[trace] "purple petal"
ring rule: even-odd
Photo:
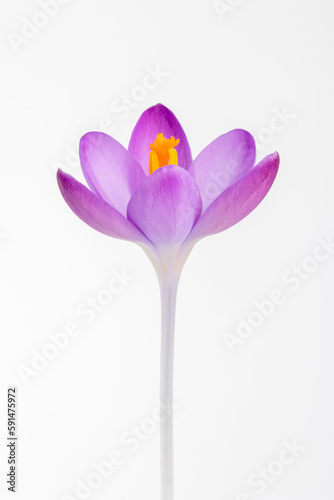
[[[99,132],[91,132],[86,134],[81,138],[79,151],[82,169],[86,180],[92,191],[100,196],[117,210],[125,216],[127,206],[132,194],[141,182],[145,179],[145,175],[137,162],[121,144],[111,137],[106,134]]]
[[[200,215],[202,210],[200,194],[195,182],[185,169],[171,165],[158,169],[147,178],[139,187],[130,200],[128,207],[128,219],[140,229],[154,245],[172,245],[183,241],[187,236]]]
[[[129,151],[140,164],[147,176],[149,171],[148,171],[150,148],[150,144],[154,142],[158,134],[161,133],[168,139],[172,136],[176,139],[180,139],[180,143],[176,148],[178,155],[178,165],[184,168],[188,168],[192,161],[192,157],[190,147],[184,131],[174,114],[167,108],[161,104],[157,104],[144,112],[139,119],[131,135],[129,146]]]
[[[244,130],[238,129],[229,132],[217,138],[200,153],[189,167],[188,171],[195,179],[201,193],[203,204],[203,211],[227,188],[242,178],[255,164],[256,152],[255,141],[251,134]]]
[[[121,239],[132,241],[139,244],[150,244],[145,237],[137,228],[115,209],[102,199],[94,194],[85,186],[69,175],[59,169],[57,173],[58,184],[61,192],[65,200],[74,213],[83,221],[94,229],[106,235]]]
[[[279,156],[277,152],[264,158],[263,160],[238,182],[228,188],[212,203],[199,220],[188,237],[186,241],[196,241],[209,235],[218,233],[227,229],[240,221],[256,208],[268,192],[272,185],[277,173],[279,164]]]

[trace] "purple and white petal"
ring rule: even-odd
[[[127,206],[132,194],[143,180],[145,180],[145,176],[138,163],[120,143],[108,135],[101,132],[89,132],[81,138],[79,151],[82,170],[86,180],[91,190],[102,198],[122,214],[126,215]]]
[[[69,175],[59,169],[57,173],[58,184],[61,192],[66,202],[75,214],[84,222],[96,230],[104,234],[109,236],[134,242],[143,245],[150,245],[148,241],[145,237],[133,224],[101,198],[93,193],[85,186]]]
[[[255,141],[252,135],[246,131],[241,129],[236,129],[218,137],[199,154],[190,166],[188,170],[195,180],[200,190],[203,203],[203,213],[207,208],[226,188],[238,181],[252,169],[255,165],[256,153]]]
[[[163,133],[164,137],[169,139],[172,135],[176,139],[180,139],[180,143],[176,148],[178,155],[178,165],[184,168],[188,168],[192,161],[192,157],[190,147],[185,133],[181,125],[174,114],[166,107],[161,104],[158,104],[144,111],[139,119],[132,133],[130,140],[128,149],[131,154],[139,163],[147,176],[149,172],[149,166],[150,144],[154,143],[156,138],[159,133]]]
[[[171,165],[158,169],[141,184],[132,197],[128,206],[128,219],[157,247],[164,245],[173,245],[181,242],[185,239],[200,216],[202,209],[202,205],[199,190],[194,180],[184,168]]]
[[[271,187],[277,174],[279,163],[279,156],[277,152],[266,157],[254,168],[240,180],[225,190],[207,209],[194,227],[186,241],[196,241],[207,236],[221,232],[236,224],[244,218],[256,208],[266,195]]]

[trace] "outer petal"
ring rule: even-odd
[[[188,170],[195,179],[201,193],[203,204],[203,211],[227,188],[242,178],[248,171],[254,167],[256,156],[256,149],[254,137],[245,130],[236,129],[218,137],[199,154],[190,166]]]
[[[61,192],[65,200],[69,206],[78,217],[94,229],[106,235],[121,239],[132,241],[139,244],[145,245],[150,244],[145,237],[137,228],[115,209],[99,197],[94,194],[85,186],[69,175],[59,169],[57,173],[58,184]]]
[[[139,119],[131,135],[129,146],[129,151],[142,167],[147,176],[148,174],[148,169],[150,149],[150,144],[154,142],[159,133],[163,133],[165,137],[169,138],[173,135],[176,139],[180,139],[180,143],[177,147],[178,159],[178,165],[184,168],[188,168],[192,161],[192,157],[190,147],[187,138],[183,129],[176,117],[170,110],[161,104],[157,104],[144,112]]]
[[[182,168],[171,165],[158,169],[141,184],[130,200],[128,207],[128,219],[140,229],[155,246],[166,245],[172,245],[184,241],[201,214],[202,206],[199,190],[193,178]]]
[[[89,186],[94,193],[99,195],[125,216],[127,206],[132,194],[138,186],[145,178],[143,172],[138,163],[120,143],[108,135],[100,132],[91,132],[86,134],[81,138],[79,150],[82,169],[86,180]]]
[[[263,160],[238,182],[231,186],[216,199],[204,213],[197,223],[188,237],[187,241],[196,241],[207,236],[223,231],[240,221],[256,208],[265,196],[271,187],[278,171],[279,161],[279,156],[277,152],[264,158]]]

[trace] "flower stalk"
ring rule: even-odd
[[[161,500],[174,500],[174,478],[173,423],[173,382],[174,360],[175,320],[177,290],[179,279],[179,273],[169,269],[160,274],[159,278],[161,301],[161,351],[160,386],[160,395],[161,403],[168,413],[168,418],[161,421],[160,434],[161,466]]]

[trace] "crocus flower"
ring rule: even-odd
[[[268,156],[255,166],[256,149],[253,137],[244,130],[233,130],[217,138],[210,144],[193,160],[187,137],[175,115],[163,105],[159,104],[146,110],[139,119],[132,133],[128,150],[113,138],[101,132],[89,132],[81,138],[79,150],[82,170],[90,190],[69,175],[59,170],[58,175],[59,186],[64,198],[73,211],[85,222],[95,229],[107,235],[137,243],[154,259],[156,265],[162,264],[166,268],[171,257],[181,268],[185,257],[201,238],[226,230],[247,216],[262,200],[269,190],[277,173],[279,158],[277,153]]]
[[[176,294],[178,281],[184,262],[194,246],[200,239],[226,230],[240,221],[256,208],[270,189],[276,176],[279,164],[279,153],[272,153],[255,166],[256,152],[254,137],[245,130],[237,129],[220,136],[210,144],[193,160],[190,147],[184,131],[174,114],[163,105],[159,104],[146,110],[139,119],[132,133],[128,150],[112,137],[100,132],[89,132],[81,138],[79,151],[82,169],[89,188],[62,171],[58,170],[58,183],[64,199],[76,215],[93,228],[109,236],[131,241],[142,247],[155,267],[160,282],[162,309],[161,399],[168,408],[172,403],[173,348]],[[161,425],[162,500],[173,500],[173,487],[172,418]]]

